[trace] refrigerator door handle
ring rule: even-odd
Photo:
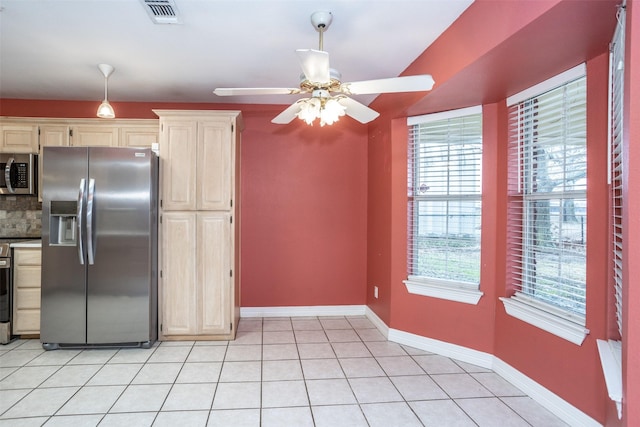
[[[80,264],[84,266],[84,259],[83,236],[83,225],[82,216],[84,199],[85,183],[84,177],[80,182],[78,197],[77,202],[77,225],[78,247],[78,253]]]
[[[11,168],[15,160],[12,156],[11,158],[9,158],[6,164],[4,173],[5,175],[5,182],[7,190],[11,193],[15,193],[15,191],[11,184]]]
[[[86,215],[87,243],[87,250],[88,264],[93,265],[95,256],[94,252],[95,248],[94,242],[93,223],[93,212],[95,188],[95,179],[89,179],[89,183],[87,195],[87,211]]]

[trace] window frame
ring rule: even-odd
[[[586,315],[581,315],[545,302],[514,289],[513,295],[506,297],[500,297],[507,314],[528,323],[577,345],[581,345],[589,331],[586,327]],[[526,102],[526,101],[544,94],[549,91],[563,86],[579,78],[586,77],[586,67],[584,63],[546,80],[507,99],[507,103],[509,107]],[[513,211],[514,207],[510,204],[508,218],[509,223],[514,221],[522,223],[513,227],[524,231],[525,223],[523,219],[525,204],[523,200],[519,211]],[[517,156],[510,154],[509,169],[518,168],[518,187],[522,184],[519,170],[521,160],[520,147]],[[521,257],[516,255],[508,258],[508,269],[512,270],[523,262]],[[520,245],[524,244],[524,234],[520,237]],[[585,189],[583,195],[585,202],[587,199],[587,190]],[[514,143],[510,138],[510,146]],[[509,230],[510,234],[516,231]],[[513,162],[518,163],[515,167]],[[535,194],[531,199],[535,199]],[[508,281],[512,281],[509,276]]]
[[[480,289],[480,283],[473,283],[422,276],[410,275],[409,273],[412,256],[411,243],[414,239],[411,229],[412,225],[408,217],[412,215],[413,203],[419,200],[408,195],[407,211],[408,225],[407,259],[408,263],[407,279],[403,281],[409,293],[419,295],[476,305],[484,293]],[[406,124],[410,127],[421,124],[475,115],[479,115],[482,123],[482,106],[475,106],[466,108],[436,113],[420,116],[408,117]],[[482,188],[477,196],[461,195],[437,197],[443,201],[461,201],[478,200],[482,207]],[[411,192],[411,163],[416,159],[409,154],[407,167],[409,174],[408,185]],[[482,168],[480,168],[480,183],[482,179]],[[480,208],[480,219],[482,215],[482,208]],[[481,271],[480,265],[478,271],[479,275]]]

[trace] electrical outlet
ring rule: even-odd
[[[374,286],[374,298],[376,298],[377,300],[378,296],[378,287],[376,286]]]

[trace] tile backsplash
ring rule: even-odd
[[[26,237],[41,238],[41,227],[42,205],[38,200],[38,196],[14,196],[0,195],[0,237]]]

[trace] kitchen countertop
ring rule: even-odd
[[[17,242],[11,243],[10,247],[13,248],[41,248],[41,240],[39,239],[37,239],[32,240],[28,240],[20,242]]]

